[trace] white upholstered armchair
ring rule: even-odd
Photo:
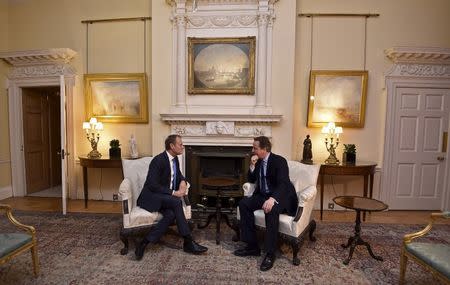
[[[128,239],[130,236],[143,235],[155,224],[163,217],[159,212],[149,212],[137,206],[137,200],[145,182],[147,175],[150,163],[153,157],[144,157],[137,159],[122,159],[122,166],[124,179],[120,185],[119,190],[119,195],[122,201],[123,225],[120,232],[120,237],[125,247],[121,250],[121,254],[124,255],[128,253]],[[183,207],[185,216],[188,221],[191,219],[191,207],[187,198],[187,195],[183,201]]]
[[[294,161],[288,161],[289,173],[289,177],[295,188],[299,201],[297,215],[293,217],[283,214],[280,215],[279,231],[281,238],[291,244],[293,252],[293,265],[300,265],[300,260],[297,256],[305,235],[309,232],[309,237],[311,241],[315,241],[313,234],[316,227],[316,223],[311,216],[317,192],[316,184],[320,168],[320,165],[309,165]],[[265,216],[263,210],[255,210],[255,225],[260,228],[265,228]],[[251,196],[255,189],[255,184],[249,183],[243,184],[244,196]],[[235,227],[237,236],[239,237],[239,227]],[[239,221],[239,208],[237,218]]]

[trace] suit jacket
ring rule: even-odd
[[[281,209],[286,211],[291,216],[295,216],[298,205],[298,198],[296,194],[295,189],[289,178],[289,171],[286,159],[271,152],[267,162],[266,179],[268,187],[271,192],[270,197],[272,197],[278,202]],[[265,193],[261,193],[260,188],[260,173],[262,165],[262,160],[259,158],[252,173],[249,169],[248,176],[248,181],[252,183],[256,183],[256,187],[253,195],[266,195]]]
[[[149,166],[149,168],[145,183],[137,201],[138,206],[150,212],[159,211],[161,207],[161,195],[172,195],[171,183],[171,169],[168,154],[164,151],[153,158]],[[185,181],[185,178],[182,174],[179,166],[178,157],[175,157],[178,166],[175,185],[177,190],[181,181]]]

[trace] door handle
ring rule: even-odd
[[[444,161],[445,159],[445,157],[437,157],[437,160],[440,161]]]

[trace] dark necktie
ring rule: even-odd
[[[177,162],[176,158],[173,158],[172,161],[173,177],[172,186],[172,190],[176,190],[176,183],[177,167]]]
[[[266,181],[266,177],[265,173],[266,167],[266,162],[264,159],[261,164],[260,171],[260,185],[261,193],[268,193],[268,191]]]

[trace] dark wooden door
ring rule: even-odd
[[[27,194],[33,193],[50,187],[50,173],[49,150],[49,134],[48,130],[49,116],[49,110],[46,96],[42,95],[40,90],[28,88],[24,88],[22,100],[23,112],[24,153],[25,159],[25,163]]]
[[[61,145],[61,130],[60,126],[61,122],[60,115],[60,98],[59,89],[49,90],[47,96],[48,94],[49,114],[49,137],[50,143],[49,147],[50,163],[50,168],[51,182],[52,186],[61,185]]]

